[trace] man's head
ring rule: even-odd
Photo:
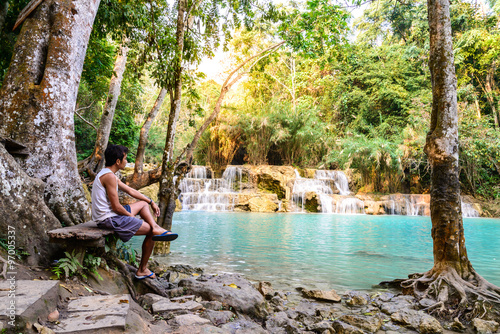
[[[117,145],[109,144],[105,151],[105,166],[108,167],[112,166],[117,163],[120,164],[122,163],[128,153],[128,148],[124,146],[120,145]]]

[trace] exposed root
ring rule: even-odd
[[[111,258],[112,263],[117,267],[119,271],[123,276],[127,285],[129,291],[133,299],[136,300],[136,291],[131,279],[131,274],[126,264],[120,260]]]
[[[439,316],[451,319],[457,317],[469,321],[473,318],[482,318],[495,309],[500,311],[500,288],[488,282],[474,271],[465,279],[460,276],[457,271],[451,268],[445,270],[439,271],[432,270],[425,273],[409,275],[409,279],[400,283],[404,293],[414,295],[417,299],[430,298],[437,302],[423,310],[431,313],[437,313]]]

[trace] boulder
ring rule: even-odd
[[[499,328],[499,324],[495,321],[489,321],[478,318],[474,318],[472,322],[474,327],[479,334],[489,334],[496,333]]]
[[[203,275],[197,278],[190,278],[184,279],[179,282],[179,287],[183,288],[186,293],[193,294],[200,296],[205,300],[218,301],[228,305],[238,312],[262,319],[266,317],[268,313],[265,300],[261,293],[248,281],[239,275],[229,274],[223,274],[221,275]]]
[[[210,324],[210,320],[201,317],[197,315],[191,314],[182,314],[184,315],[179,315],[175,317],[171,320],[170,319],[169,324],[180,327],[183,326],[196,326]]]
[[[369,298],[368,294],[355,291],[349,291],[345,296],[347,305],[352,307],[356,306],[360,306],[367,305],[368,303]]]
[[[285,312],[278,312],[273,314],[268,317],[265,323],[265,327],[272,333],[276,333],[280,332],[287,333],[299,333],[299,325],[296,321],[289,318]]]
[[[262,281],[258,283],[257,288],[260,293],[267,299],[269,299],[273,297],[274,295],[274,291],[270,282]]]
[[[302,289],[302,295],[307,298],[311,298],[316,299],[322,301],[335,302],[339,302],[341,301],[341,297],[337,294],[335,290],[326,291],[320,290],[312,290]]]
[[[341,321],[338,321],[338,320],[333,322],[333,327],[335,331],[335,333],[342,334],[366,334],[362,330],[356,327]]]

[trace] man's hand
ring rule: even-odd
[[[160,215],[160,210],[156,203],[153,201],[151,205],[151,209],[152,208],[154,213],[156,217],[159,217]]]

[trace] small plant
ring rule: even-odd
[[[71,253],[65,252],[66,257],[59,260],[52,270],[52,271],[56,276],[59,280],[64,272],[64,278],[68,278],[78,273],[79,269],[84,269],[84,268],[76,256],[75,251]]]
[[[117,246],[117,255],[119,258],[124,260],[130,264],[136,267],[139,265],[136,259],[137,253],[137,251],[132,248],[130,244],[122,243],[124,242],[119,242]]]
[[[101,264],[102,260],[100,257],[93,256],[92,254],[87,254],[85,255],[84,264],[84,269],[95,275],[99,280],[104,280],[98,272],[97,269]],[[82,276],[86,278],[83,274]]]

